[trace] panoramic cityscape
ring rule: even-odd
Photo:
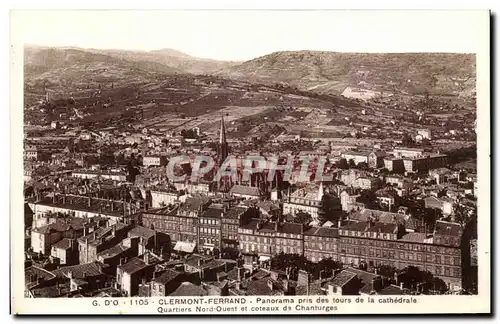
[[[477,240],[476,71],[475,54],[426,53],[384,54],[345,53],[322,51],[280,51],[241,62],[197,58],[172,49],[145,51],[91,49],[26,45],[24,51],[24,168],[25,296],[30,298],[194,296],[421,295],[478,295]]]

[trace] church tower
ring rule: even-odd
[[[217,148],[217,164],[219,167],[222,165],[229,154],[229,148],[227,143],[226,138],[225,126],[223,116],[221,119],[220,127],[219,142]]]

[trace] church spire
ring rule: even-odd
[[[217,161],[218,166],[220,167],[229,155],[229,148],[226,139],[226,133],[225,128],[224,119],[222,116],[221,121],[220,128],[219,141],[217,149],[218,156]]]
[[[225,128],[224,119],[222,116],[220,126],[219,144],[225,144],[226,142],[226,135]]]

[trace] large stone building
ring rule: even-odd
[[[322,206],[322,199],[324,194],[323,189],[323,185],[321,182],[319,189],[315,190],[311,188],[304,188],[297,190],[291,194],[283,204],[283,214],[289,214],[294,216],[300,211],[305,213],[309,213],[313,218],[317,218],[320,210]]]

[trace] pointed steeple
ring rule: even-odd
[[[222,116],[220,126],[219,144],[223,144],[226,143],[226,135],[225,128],[224,119]]]
[[[221,119],[220,129],[219,142],[217,146],[217,163],[218,167],[221,167],[224,163],[229,154],[229,147],[227,143],[226,138],[225,126],[223,116]],[[220,182],[219,184],[219,188],[221,188],[222,184]]]

